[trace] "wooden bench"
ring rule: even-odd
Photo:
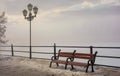
[[[57,57],[56,55],[56,60],[54,56],[51,57],[50,67],[49,65],[50,68],[52,64],[52,63],[56,63],[57,66],[59,66],[59,64],[67,64],[67,62],[66,59],[68,58],[73,58],[74,54],[76,51],[75,49],[74,52],[61,52],[61,50],[59,50],[58,55]],[[62,57],[67,58],[64,60],[61,60],[60,57]],[[65,69],[66,69],[66,68],[65,67]]]
[[[90,65],[91,67],[91,71],[94,72],[94,68],[93,67],[94,65],[97,52],[96,52],[93,54],[80,53],[75,53],[72,59],[71,57],[66,60],[67,61],[66,64],[65,68],[67,68],[67,65],[71,65],[72,69],[74,69],[73,65],[74,66],[81,66],[86,67],[86,72],[88,72],[88,69]],[[74,61],[74,59],[87,59],[87,63],[84,62]]]

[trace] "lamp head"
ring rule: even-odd
[[[38,13],[38,8],[35,6],[33,9],[33,11],[36,17],[37,11]]]
[[[32,11],[33,5],[32,4],[28,4],[28,6],[27,6],[29,11]]]
[[[26,18],[27,14],[27,10],[25,8],[23,11],[23,14]]]

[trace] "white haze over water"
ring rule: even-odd
[[[90,45],[97,46],[116,46],[120,47],[120,33],[119,35],[120,29],[120,0],[0,0],[0,14],[3,10],[4,11],[6,12],[6,16],[8,20],[7,27],[6,35],[6,39],[10,41],[6,44],[8,45],[12,44],[17,45],[29,45],[29,22],[25,20],[22,14],[22,10],[27,8],[27,3],[31,3],[39,8],[39,11],[36,18],[32,21],[32,45],[39,45],[37,46],[44,45],[52,45],[55,43],[58,45],[74,45],[81,46],[79,45],[86,46],[92,46]],[[102,55],[106,54],[115,56],[119,56],[120,55],[120,51],[119,50],[115,50],[113,49],[105,51],[106,49],[101,50],[99,49],[94,49],[100,51],[99,54]],[[114,60],[115,64],[114,65],[118,64],[119,65],[120,60]],[[53,49],[37,49],[40,50],[46,50],[48,51]],[[110,62],[105,62],[107,60],[99,60],[107,63],[112,63]],[[19,48],[20,51],[24,48]],[[28,50],[30,49],[26,49],[24,50]]]

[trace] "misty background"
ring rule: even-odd
[[[7,28],[6,37],[9,41],[8,44],[10,44],[12,43],[16,45],[29,45],[29,21],[25,20],[23,15],[22,12],[25,9],[27,9],[27,5],[30,3],[31,3],[39,8],[39,11],[36,18],[32,21],[32,45],[50,45],[54,43],[56,43],[62,45],[98,45],[115,46],[119,46],[120,44],[120,34],[119,36],[120,28],[120,0],[72,0],[0,0],[0,12],[4,11],[6,12],[6,16],[8,19]]]

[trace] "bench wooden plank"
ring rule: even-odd
[[[51,62],[57,63],[66,64],[67,62],[63,60],[54,60]]]
[[[73,53],[61,53],[60,52],[59,57],[73,57]]]
[[[90,54],[80,53],[75,53],[74,58],[78,58],[85,59],[91,59],[92,60],[94,56],[94,54]]]
[[[87,67],[87,63],[77,62],[71,62],[69,60],[67,64],[70,65],[81,66]]]

